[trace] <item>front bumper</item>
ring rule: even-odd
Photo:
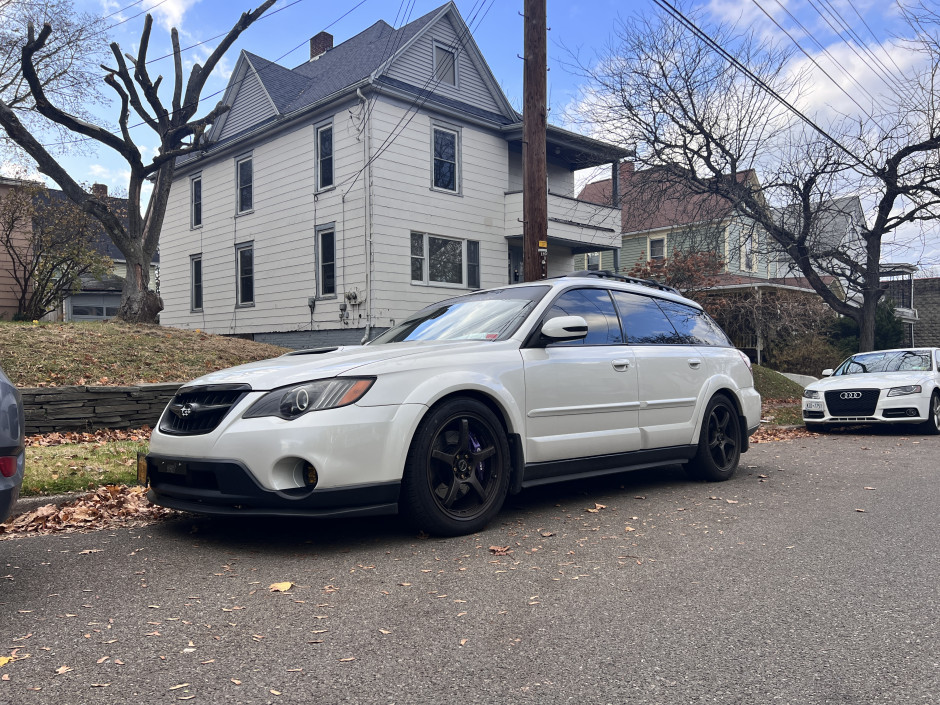
[[[329,489],[303,488],[272,490],[262,487],[242,463],[235,460],[208,460],[151,455],[146,457],[147,479],[150,485],[149,500],[161,506],[203,514],[332,517],[396,514],[400,483],[396,481]]]
[[[887,390],[882,390],[872,413],[861,415],[833,415],[824,399],[802,399],[802,416],[805,422],[816,424],[889,423],[919,423],[928,419],[930,407],[930,397],[917,394],[892,397],[887,397]]]

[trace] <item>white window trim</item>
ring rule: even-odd
[[[315,126],[315,171],[316,193],[328,191],[335,188],[336,180],[336,143],[335,139],[336,133],[334,127],[332,118],[328,121]],[[331,156],[333,165],[333,182],[325,187],[321,183],[321,166],[320,143],[320,132],[325,129],[332,129],[332,137],[333,147]]]
[[[468,241],[474,238],[465,239],[412,230],[409,234],[408,242],[409,252],[409,277],[411,264],[411,235],[423,235],[423,249],[422,280],[411,280],[411,284],[417,286],[424,286],[441,287],[455,289],[465,289],[478,290],[469,286],[468,263]],[[461,242],[461,283],[429,281],[429,237],[445,240]],[[478,267],[480,271],[481,285],[482,287],[482,265],[478,261]],[[482,251],[480,255],[482,260]]]
[[[452,46],[436,40],[432,42],[432,75],[437,85],[443,85],[452,86],[456,89],[459,88],[459,64],[458,60],[459,54],[458,48]],[[437,50],[439,48],[451,53],[453,57],[454,77],[454,83],[452,84],[438,78],[437,69],[438,71]]]
[[[317,279],[316,286],[318,299],[334,299],[338,297],[338,283],[337,278],[338,266],[337,233],[334,222],[316,227],[316,267]],[[334,289],[334,293],[324,293],[323,290],[321,254],[322,250],[322,243],[321,236],[326,233],[333,233],[333,269]]]
[[[253,162],[253,154],[246,154],[235,159],[235,181],[236,215],[245,215],[253,212],[255,206],[254,183],[254,176],[255,172]],[[240,165],[245,162],[252,162],[252,178],[251,183],[252,203],[251,208],[242,210],[241,205]]]
[[[665,259],[668,251],[668,238],[665,234],[661,236],[649,236],[647,239],[647,262],[658,261],[661,259]],[[663,257],[654,261],[652,254],[652,243],[656,240],[663,240]]]
[[[430,139],[430,189],[435,192],[453,195],[462,195],[462,129],[456,126],[432,120],[431,124]],[[453,190],[442,188],[435,185],[434,173],[435,151],[435,142],[434,137],[436,129],[454,134],[455,138],[455,189]]]
[[[201,252],[190,256],[190,312],[199,312],[204,311],[205,297],[205,272],[203,266],[204,260]],[[195,305],[195,288],[194,265],[196,261],[200,261],[200,281],[202,305],[197,308]]]
[[[256,296],[255,285],[255,272],[254,241],[235,244],[235,273],[236,295],[235,303],[236,307],[251,307],[255,305]],[[242,301],[241,288],[240,259],[240,253],[249,249],[252,253],[252,297],[251,301]]]
[[[201,173],[192,176],[190,179],[190,229],[196,229],[202,228],[204,220],[204,193]],[[198,180],[200,184],[200,197],[199,201],[200,209],[200,221],[197,225],[195,222],[195,198],[194,194],[195,184]]]

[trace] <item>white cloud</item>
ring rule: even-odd
[[[167,31],[174,27],[181,28],[185,13],[200,0],[156,0],[147,0],[140,6],[153,14],[157,22]]]

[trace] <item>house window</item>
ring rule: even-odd
[[[665,255],[665,238],[656,238],[649,241],[649,260],[659,261],[664,259]]]
[[[191,181],[191,227],[197,228],[202,226],[202,184],[201,177],[194,177]]]
[[[238,189],[237,200],[238,213],[245,213],[253,210],[253,166],[251,157],[237,161],[237,185]]]
[[[202,264],[202,255],[191,255],[191,311],[201,311],[203,308],[203,287]]]
[[[480,250],[478,241],[446,238],[425,233],[411,232],[411,277],[413,283],[461,286],[476,288],[480,287]]]
[[[593,253],[588,253],[586,257],[587,266],[587,270],[591,271],[595,271],[600,270],[600,261],[601,257],[599,252],[595,252]]]
[[[335,229],[331,226],[327,226],[318,230],[317,239],[319,270],[319,296],[336,296],[336,279],[335,274],[336,270],[335,251]]]
[[[459,136],[457,131],[434,126],[433,131],[433,179],[432,184],[434,188],[452,192],[458,192],[459,146]]]
[[[756,264],[756,260],[754,250],[754,234],[753,230],[749,230],[743,237],[741,252],[741,266],[743,270],[750,271],[754,271]]]
[[[434,73],[435,79],[442,83],[456,87],[456,56],[454,51],[443,46],[434,44]]]
[[[253,242],[236,246],[236,301],[237,305],[250,305],[254,303],[253,279]]]
[[[318,191],[327,188],[334,186],[333,157],[333,128],[331,124],[317,129],[318,165],[318,171],[317,175],[318,181]]]

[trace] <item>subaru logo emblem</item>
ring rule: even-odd
[[[181,417],[185,418],[192,414],[193,408],[191,404],[187,403],[181,407],[179,412]]]
[[[842,392],[839,397],[844,400],[854,399],[858,399],[862,397],[862,393],[859,391],[851,391],[847,392]]]

